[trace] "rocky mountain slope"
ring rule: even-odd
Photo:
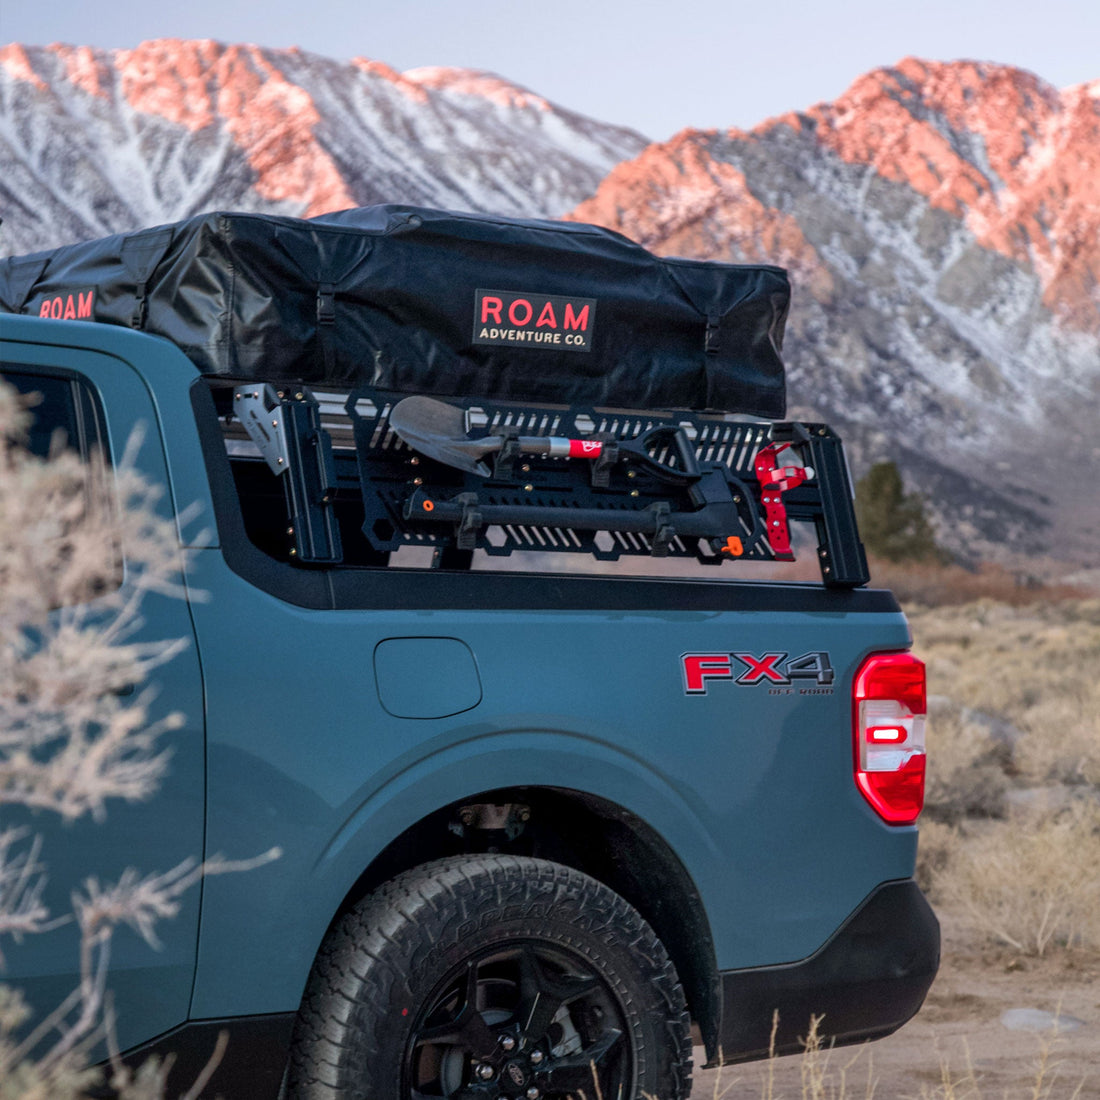
[[[380,62],[360,59],[345,64],[295,50],[270,50],[205,41],[162,40],[111,52],[86,48],[5,46],[0,52],[0,254],[15,254],[180,218],[211,208],[272,211],[303,216],[386,200],[512,214],[558,216],[591,194],[613,165],[638,153],[646,143],[640,135],[574,114],[496,76],[461,69],[423,68],[400,74]]]
[[[796,293],[786,343],[792,413],[825,417],[845,428],[857,474],[872,458],[890,455],[933,504],[942,540],[965,557],[998,556],[1026,567],[1036,555],[1093,565],[1100,532],[1100,442],[1093,423],[1100,400],[1100,81],[1060,91],[1022,70],[985,63],[908,61],[863,75],[837,101],[766,121],[751,131],[685,131],[666,143],[647,145],[639,135],[567,112],[496,76],[456,69],[418,69],[400,75],[378,61],[335,62],[309,54],[207,42],[158,41],[127,51],[9,46],[0,50],[0,254],[18,253],[178,218],[214,207],[310,214],[380,200],[587,220],[614,227],[660,253],[787,265]]]
[[[1091,425],[1100,402],[1100,81],[1059,92],[1031,74],[1004,66],[966,62],[943,64],[910,60],[860,77],[838,101],[767,121],[749,132],[686,131],[619,166],[571,216],[616,228],[660,253],[749,262],[780,262],[792,269],[796,292],[786,346],[792,404],[846,425],[861,458],[892,454],[935,504],[942,535],[953,548],[975,555],[1047,553],[1083,562],[1093,559],[1100,528],[1100,440]]]

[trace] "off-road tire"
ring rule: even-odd
[[[595,1100],[591,1063],[598,1062],[604,1098],[682,1100],[690,1093],[691,1049],[684,993],[663,945],[637,911],[605,885],[569,867],[530,858],[489,855],[442,859],[404,873],[367,896],[336,925],[321,948],[311,974],[294,1031],[288,1075],[289,1100],[403,1100],[436,1095],[462,1100],[524,1097],[534,1088],[542,1100],[583,1093]]]

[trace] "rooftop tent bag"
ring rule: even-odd
[[[0,261],[0,310],[127,325],[165,337],[182,349],[202,372],[247,380],[352,386],[362,383],[402,392],[621,408],[717,410],[780,418],[785,414],[784,370],[780,352],[791,290],[782,268],[659,258],[612,230],[579,223],[511,219],[382,204],[306,220],[255,214],[211,213],[166,226]]]

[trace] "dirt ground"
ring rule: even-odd
[[[897,1033],[878,1042],[828,1052],[824,1079],[819,1077],[816,1088],[804,1084],[805,1057],[793,1056],[775,1059],[772,1093],[766,1091],[768,1063],[752,1063],[715,1070],[696,1070],[692,1100],[767,1098],[774,1100],[909,1100],[1097,1100],[1100,1096],[1100,957],[1061,952],[1038,959],[1022,959],[1003,949],[977,946],[955,932],[941,912],[944,929],[944,953],[940,971],[920,1013]],[[1058,1032],[1010,1029],[1001,1020],[1006,1011],[1031,1009],[1063,1016],[1066,1026]],[[1048,1059],[1037,1086],[1044,1045],[1048,1048]],[[697,1067],[705,1060],[700,1047],[695,1051]]]

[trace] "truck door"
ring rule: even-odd
[[[204,736],[201,675],[187,600],[149,593],[142,604],[142,622],[131,642],[187,639],[184,650],[153,673],[152,683],[121,693],[128,706],[150,686],[155,694],[147,705],[151,723],[177,712],[183,724],[163,735],[162,744],[172,752],[168,771],[153,799],[139,802],[109,801],[102,823],[86,817],[66,825],[52,812],[29,813],[0,802],[0,827],[23,826],[42,837],[41,859],[49,876],[44,898],[55,917],[71,912],[70,895],[93,875],[102,884],[115,882],[127,867],[143,875],[170,870],[189,857],[203,858]],[[29,445],[44,455],[57,434],[86,457],[97,446],[117,465],[135,428],[145,429],[134,463],[147,480],[167,488],[166,462],[150,395],[134,368],[114,357],[87,350],[5,342],[0,374],[21,392],[38,394]],[[159,949],[151,946],[129,927],[118,928],[111,948],[108,984],[117,1018],[117,1039],[123,1051],[186,1021],[194,973],[200,898],[197,886],[184,895],[179,915],[158,923]],[[79,975],[79,933],[72,920],[59,928],[2,945],[6,960],[4,980],[25,993],[39,1020],[77,987]],[[110,472],[88,464],[88,476],[111,478]],[[167,513],[170,494],[165,490],[160,505]],[[58,609],[55,618],[73,610]]]

